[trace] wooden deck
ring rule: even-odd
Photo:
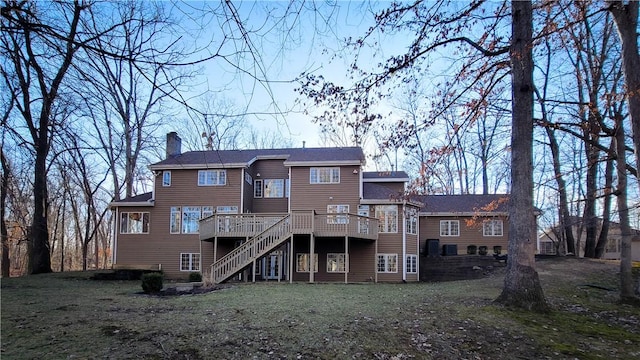
[[[218,237],[235,237],[242,238],[253,237],[262,233],[283,219],[287,217],[290,224],[289,228],[292,234],[312,234],[317,237],[350,237],[374,240],[378,238],[378,219],[346,213],[336,214],[318,214],[313,211],[297,211],[289,214],[285,213],[234,214],[217,214],[200,220],[200,240],[208,240]]]

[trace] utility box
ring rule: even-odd
[[[457,251],[457,245],[455,244],[446,244],[442,246],[442,255],[445,256],[453,256],[458,254]]]
[[[426,248],[425,255],[429,257],[436,257],[440,256],[440,250],[439,239],[427,239],[426,242]]]

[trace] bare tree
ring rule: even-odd
[[[57,125],[51,111],[55,105],[64,79],[78,50],[82,43],[90,40],[81,38],[80,20],[88,5],[76,1],[72,3],[55,1],[49,3],[8,1],[3,4],[1,13],[3,23],[2,52],[7,60],[1,67],[6,86],[14,98],[19,112],[29,133],[31,146],[33,150],[35,161],[33,191],[33,220],[29,232],[29,272],[33,274],[51,272],[50,251],[48,225],[48,211],[47,164],[53,130]]]
[[[633,139],[636,157],[636,164],[640,168],[640,72],[637,71],[640,66],[640,55],[638,47],[638,20],[640,3],[633,1],[626,2],[619,0],[608,0],[608,9],[612,14],[617,27],[619,36],[622,42],[622,55],[626,86],[626,90],[629,106],[629,114],[631,119]]]
[[[533,167],[532,163],[533,141],[533,94],[534,90],[533,75],[533,14],[531,1],[519,1],[515,0],[511,2],[512,14],[512,34],[510,54],[512,73],[512,135],[511,146],[512,150],[511,191],[509,206],[509,257],[503,290],[497,301],[507,305],[513,305],[527,309],[546,310],[547,306],[535,266],[535,217],[533,209]]]
[[[8,183],[11,172],[10,166],[4,154],[4,146],[0,150],[0,160],[2,167],[2,175],[0,179],[0,233],[2,256],[2,262],[1,273],[2,277],[9,277],[10,275],[9,238],[8,229],[6,223],[6,202],[9,189]]]

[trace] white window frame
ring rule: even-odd
[[[379,233],[398,233],[398,205],[375,205],[375,216],[378,220]]]
[[[254,198],[262,198],[263,196],[263,180],[259,179],[255,179],[257,180],[254,180]]]
[[[345,204],[335,204],[331,205],[327,205],[327,224],[349,224],[349,218],[347,214],[349,213],[349,205]]]
[[[290,197],[290,181],[289,179],[285,179],[285,197],[288,198]]]
[[[120,234],[148,234],[149,232],[150,212],[121,212],[119,223],[119,230]],[[133,214],[137,214],[138,220],[132,219]]]
[[[309,253],[296,253],[296,272],[301,273],[309,273],[309,266],[310,268],[309,259]],[[314,252],[314,273],[318,273],[318,254]],[[302,268],[301,265],[306,265]],[[305,259],[306,256],[306,261]]]
[[[206,170],[198,170],[198,186],[222,186],[226,185],[226,170],[213,170],[210,169]]]
[[[200,206],[183,206],[182,208],[181,223],[181,233],[186,234],[199,234],[199,221],[201,218],[201,210],[202,210]]]
[[[162,186],[165,187],[170,187],[171,185],[171,179],[172,175],[170,170],[164,170],[162,174]]]
[[[376,269],[378,273],[398,273],[398,254],[388,254],[378,253],[377,256],[377,269]]]
[[[340,184],[340,167],[311,167],[310,170],[310,184]]]
[[[182,211],[181,207],[177,206],[179,207],[171,207],[170,210],[170,234],[179,234],[181,233]]]
[[[417,274],[418,271],[417,266],[417,255],[406,255],[405,265],[407,275],[408,274]]]
[[[489,220],[483,220],[483,236],[488,237],[500,237],[504,235],[504,227],[503,220],[493,219]]]
[[[264,189],[262,196],[264,198],[284,198],[284,179],[263,179]]]
[[[238,206],[232,206],[228,205],[226,206],[217,206],[216,209],[216,213],[221,214],[237,214],[238,212]]]
[[[460,221],[458,220],[440,220],[440,236],[447,237],[459,237],[460,235]],[[445,229],[442,225],[446,225]],[[454,230],[458,231],[456,232],[458,233],[454,233]],[[452,226],[454,224],[457,226]]]
[[[343,273],[347,272],[347,254],[343,253],[327,253],[327,260],[326,273]]]
[[[200,271],[201,267],[201,253],[180,253],[180,262],[179,266],[181,271],[186,272],[191,272]]]
[[[407,211],[406,224],[407,234],[417,235],[418,217],[416,209],[412,209]]]
[[[214,212],[214,210],[213,206],[202,206],[201,209],[201,219],[207,218],[208,217],[213,216]]]

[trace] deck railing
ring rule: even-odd
[[[211,267],[211,275],[213,283],[219,283],[227,279],[243,269],[257,259],[265,255],[271,251],[292,235],[291,228],[291,217],[288,215],[273,224],[263,232],[236,248],[214,263]]]
[[[317,214],[313,211],[295,211],[290,214],[286,213],[227,214],[217,214],[200,220],[200,239],[205,240],[217,237],[254,237],[289,215],[291,223],[291,232],[295,234],[306,234],[313,233],[317,236],[346,236],[370,239],[376,239],[378,235],[378,219],[348,213],[332,214]]]

